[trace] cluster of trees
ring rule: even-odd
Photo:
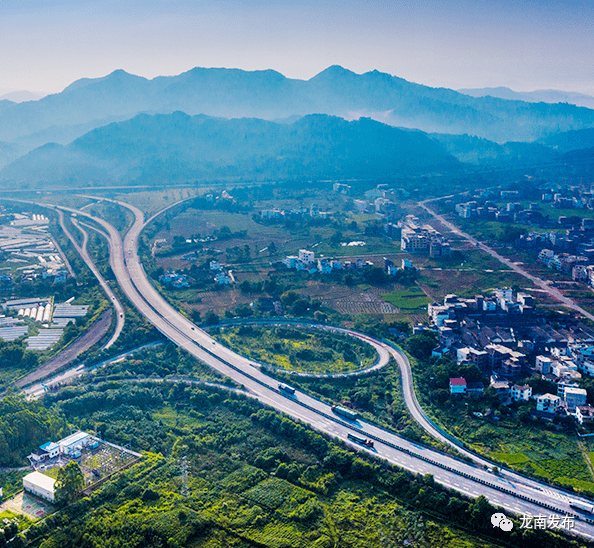
[[[17,521],[6,519],[8,523],[4,522],[0,528],[0,547],[9,546],[11,541],[17,534],[19,529]]]
[[[23,466],[26,462],[26,455],[43,443],[59,436],[65,425],[64,419],[53,410],[49,409],[37,401],[28,402],[22,396],[10,395],[0,401],[0,466]]]
[[[0,370],[5,369],[11,369],[15,368],[27,370],[33,369],[38,364],[39,358],[38,353],[32,351],[28,351],[23,338],[12,341],[5,341],[0,338]]]
[[[394,320],[387,322],[375,316],[368,315],[356,317],[354,324],[355,330],[368,334],[377,338],[391,339],[396,337],[409,335],[412,331],[411,326],[409,321],[405,319]]]
[[[315,312],[320,310],[322,304],[321,301],[313,299],[306,295],[302,295],[294,291],[289,291],[282,294],[280,298],[285,313],[295,316],[313,316]]]
[[[69,504],[75,502],[78,498],[84,486],[84,477],[81,469],[78,463],[74,461],[70,461],[67,465],[59,469],[57,475],[55,485],[55,498],[58,503],[63,504]]]
[[[389,275],[383,268],[377,267],[367,266],[361,269],[335,270],[328,274],[315,273],[312,275],[321,280],[337,284],[343,284],[352,287],[359,284],[368,284],[378,286],[396,283],[407,286],[413,285],[418,276],[417,271],[413,269],[402,270],[398,270],[395,275]],[[276,263],[277,269],[281,271],[286,270],[286,267],[280,263]]]
[[[226,248],[226,257],[228,263],[243,263],[251,261],[252,258],[250,244],[246,244],[242,246],[237,246]]]
[[[134,378],[155,377],[163,378],[172,375],[184,375],[197,374],[202,378],[207,378],[214,381],[217,377],[213,371],[202,364],[193,357],[169,342],[164,342],[162,346],[149,348],[131,355],[125,359],[104,369],[100,368],[93,373],[93,382],[98,382],[102,380],[114,380]],[[79,391],[78,387],[70,386],[63,389],[63,392],[68,393],[70,398]]]

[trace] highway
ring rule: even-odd
[[[144,271],[138,255],[138,238],[145,224],[142,212],[133,206],[117,202],[134,212],[135,222],[123,241],[117,230],[107,222],[84,212],[60,206],[62,210],[89,218],[102,226],[109,237],[110,263],[120,287],[136,308],[170,340],[225,376],[229,376],[265,404],[332,436],[340,439],[358,451],[366,451],[393,464],[420,474],[431,474],[438,483],[472,497],[484,495],[494,504],[516,514],[578,516],[577,512],[570,508],[567,494],[562,490],[533,481],[508,471],[498,476],[476,464],[465,462],[406,439],[360,419],[350,421],[335,414],[329,405],[301,392],[291,396],[278,389],[278,382],[261,372],[257,365],[218,343],[167,303],[151,284]],[[405,371],[410,372],[410,366],[404,355],[387,345],[364,335],[352,333],[373,345],[382,358],[389,354],[395,357],[403,372],[403,384],[406,402],[417,421],[438,438],[442,435],[424,416],[415,397],[411,377],[406,380]],[[594,539],[594,522],[586,521],[587,516],[583,515],[581,520],[576,520],[574,532],[589,539]],[[348,440],[347,433],[353,433],[375,441],[375,448],[371,449]]]
[[[472,497],[484,495],[494,504],[514,513],[577,515],[570,507],[567,494],[562,490],[540,484],[508,471],[500,475],[496,475],[480,466],[465,462],[403,438],[362,420],[348,421],[334,414],[328,405],[300,391],[291,397],[278,390],[278,382],[263,373],[247,359],[222,346],[168,304],[148,280],[138,256],[138,238],[145,225],[142,212],[129,204],[117,202],[133,211],[135,222],[122,241],[116,229],[104,221],[96,218],[110,235],[110,247],[115,263],[114,273],[124,291],[139,311],[167,337],[203,362],[242,385],[264,403],[310,425],[314,428],[341,439],[360,451],[367,451],[394,464],[421,474],[432,474],[437,482]],[[411,376],[408,381],[404,380],[405,398],[414,417],[439,438],[443,436],[427,421],[415,400]],[[397,360],[402,369],[410,373],[410,366],[404,355],[388,346],[363,335],[364,339],[374,344],[380,356],[389,351]],[[375,441],[374,451],[346,440],[349,432],[359,434]],[[576,522],[575,532],[594,540],[594,524],[581,520]]]

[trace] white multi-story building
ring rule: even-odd
[[[568,410],[575,410],[576,407],[585,405],[586,401],[587,393],[585,389],[579,388],[570,387],[566,387],[564,391],[564,399],[566,403]]]
[[[540,394],[535,396],[536,403],[536,407],[537,411],[552,413],[555,413],[559,407],[562,401],[560,397],[552,394],[546,393],[548,394]]]
[[[515,385],[511,386],[510,395],[513,401],[529,401],[532,394],[532,387],[528,385]]]
[[[222,271],[215,276],[214,281],[219,284],[222,285],[229,285],[233,283],[234,282],[234,278],[230,271],[226,272]]]
[[[553,250],[546,249],[542,249],[539,254],[538,258],[541,262],[547,266],[551,265],[555,257],[555,254]]]
[[[296,268],[297,263],[300,259],[296,256],[287,256],[281,261],[289,268]]]
[[[304,249],[300,249],[298,257],[299,261],[307,265],[309,265],[313,263],[315,259],[315,253]]]
[[[329,274],[333,271],[332,265],[330,261],[326,259],[318,259],[317,264],[318,271],[323,274]]]
[[[535,367],[536,371],[544,375],[546,375],[550,373],[552,369],[553,360],[547,356],[537,356],[536,358]]]
[[[588,360],[579,363],[578,366],[578,370],[583,373],[590,376],[594,376],[594,361]]]

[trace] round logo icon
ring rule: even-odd
[[[500,524],[502,520],[507,519],[507,517],[502,513],[496,513],[491,516],[491,522],[494,528],[495,527],[500,527]]]
[[[499,527],[504,531],[508,532],[512,530],[513,528],[513,521],[506,517],[499,522]]]

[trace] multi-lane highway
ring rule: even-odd
[[[142,212],[135,207],[119,202],[134,213],[135,222],[123,241],[117,230],[110,224],[85,212],[63,207],[60,209],[91,219],[103,227],[109,238],[111,264],[119,285],[135,307],[170,340],[222,374],[232,378],[263,403],[330,435],[341,439],[350,445],[414,472],[433,475],[437,482],[472,497],[484,495],[494,504],[516,514],[573,515],[582,518],[576,521],[574,532],[594,540],[594,525],[586,514],[581,514],[570,507],[567,493],[560,489],[540,484],[509,471],[499,474],[492,473],[487,467],[493,464],[470,453],[473,459],[480,459],[479,464],[466,462],[400,437],[377,426],[360,419],[349,421],[335,414],[329,405],[301,392],[289,395],[278,388],[278,382],[266,375],[252,362],[218,343],[167,303],[148,280],[138,256],[138,238],[145,224]],[[401,366],[405,400],[415,419],[432,434],[443,441],[453,443],[428,421],[416,400],[408,361],[404,355],[388,345],[363,335],[352,333],[373,345],[383,360],[391,354]],[[349,432],[375,441],[375,449],[367,448],[348,440]]]

